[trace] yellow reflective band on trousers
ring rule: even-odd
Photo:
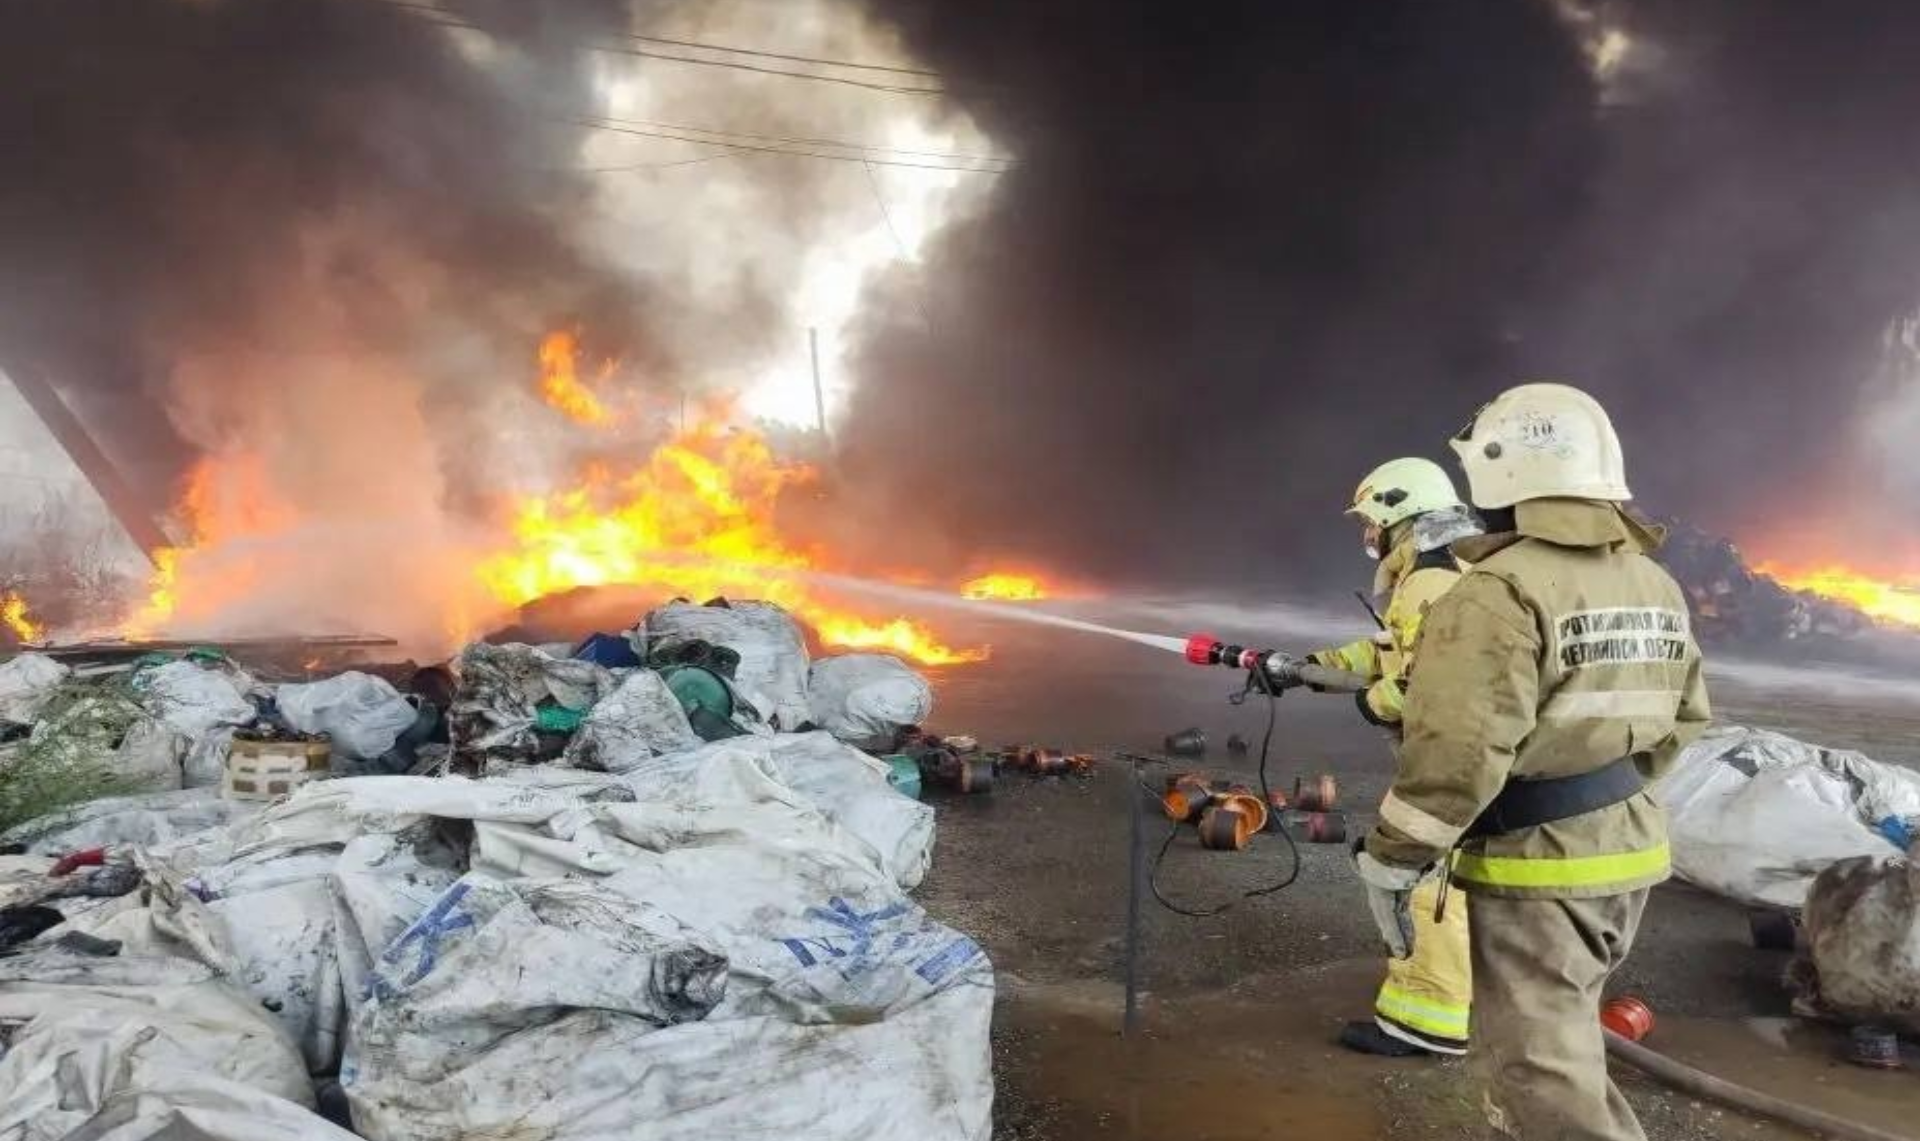
[[[1424,879],[1412,892],[1410,907],[1415,926],[1413,952],[1407,959],[1388,959],[1386,978],[1376,995],[1375,1010],[1380,1019],[1440,1046],[1460,1047],[1468,1040],[1473,988],[1470,942],[1470,905],[1465,892],[1452,892],[1439,920],[1435,915],[1444,885],[1440,876]]]
[[[1390,983],[1382,986],[1377,996],[1375,1010],[1381,1015],[1413,1030],[1440,1039],[1464,1041],[1469,1037],[1471,1005],[1444,1005],[1416,997],[1394,987]]]
[[[1667,873],[1670,867],[1670,848],[1665,842],[1654,847],[1630,852],[1578,857],[1491,857],[1461,852],[1453,865],[1455,875],[1462,880],[1494,887],[1531,888],[1600,888],[1617,884],[1636,884]]]

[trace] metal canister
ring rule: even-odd
[[[1196,726],[1166,736],[1163,749],[1169,754],[1177,756],[1196,756],[1205,753],[1207,746],[1207,737],[1204,731]]]
[[[1856,1064],[1871,1068],[1890,1070],[1901,1068],[1903,1064],[1898,1036],[1892,1031],[1879,1026],[1854,1026],[1850,1033],[1850,1048],[1849,1059]]]

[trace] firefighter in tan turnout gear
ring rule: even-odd
[[[1495,398],[1453,441],[1488,533],[1455,546],[1471,567],[1427,615],[1407,694],[1401,760],[1378,825],[1355,850],[1370,907],[1393,954],[1408,955],[1423,932],[1411,913],[1415,888],[1444,868],[1473,901],[1474,1052],[1486,1077],[1488,1114],[1497,1130],[1526,1141],[1641,1141],[1645,1135],[1608,1076],[1598,1011],[1602,988],[1631,947],[1651,887],[1670,874],[1665,817],[1645,788],[1704,727],[1710,711],[1682,590],[1649,556],[1661,536],[1620,507],[1629,497],[1619,442],[1602,407],[1577,388],[1529,383]]]
[[[1404,686],[1420,626],[1428,610],[1461,576],[1448,545],[1481,530],[1444,470],[1429,460],[1403,457],[1384,464],[1364,477],[1347,512],[1362,522],[1366,552],[1378,562],[1374,584],[1375,599],[1383,599],[1379,634],[1309,655],[1311,662],[1372,678],[1372,684],[1357,695],[1360,714],[1370,722],[1397,731],[1404,702]],[[1410,901],[1418,934],[1410,957],[1389,961],[1386,978],[1376,996],[1374,1020],[1350,1023],[1342,1032],[1341,1044],[1360,1052],[1394,1057],[1465,1053],[1469,1031],[1472,992],[1466,907],[1459,903],[1434,919],[1439,880],[1430,878],[1415,890]]]

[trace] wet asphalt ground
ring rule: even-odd
[[[1238,676],[1188,665],[1177,655],[1086,634],[939,617],[950,639],[993,643],[991,662],[936,672],[935,730],[976,735],[986,744],[1039,743],[1103,756],[1091,779],[1003,776],[991,796],[928,793],[940,816],[934,869],[918,896],[936,916],[978,938],[998,966],[996,1139],[1420,1138],[1478,1136],[1477,1094],[1462,1064],[1364,1059],[1331,1045],[1343,1021],[1364,1015],[1379,977],[1378,950],[1342,845],[1301,845],[1293,885],[1210,918],[1186,918],[1146,900],[1141,928],[1142,1027],[1131,1040],[1119,1037],[1130,799],[1137,778],[1157,788],[1169,767],[1113,760],[1120,750],[1153,755],[1168,732],[1198,726],[1215,747],[1175,766],[1251,782],[1270,706],[1261,698],[1230,705]],[[1920,1075],[1865,1072],[1838,1060],[1839,1031],[1791,1019],[1780,977],[1788,956],[1753,948],[1744,909],[1676,883],[1657,890],[1633,956],[1612,989],[1644,997],[1661,1018],[1652,1045],[1729,1077],[1764,1075],[1767,1088],[1919,1138]],[[1920,685],[1823,667],[1773,668],[1725,662],[1712,677],[1717,717],[1865,750],[1881,760],[1920,764]],[[1293,692],[1275,705],[1268,782],[1289,789],[1296,775],[1334,774],[1355,829],[1365,829],[1391,772],[1391,750],[1342,696]],[[1153,634],[1207,629],[1231,640],[1305,650],[1365,631],[1346,616],[1280,606],[1246,609],[1188,604],[1063,608]],[[1206,852],[1190,831],[1174,836],[1156,882],[1174,904],[1201,911],[1295,873],[1292,852],[1270,834],[1243,853]],[[1668,1092],[1628,1072],[1620,1077],[1652,1138],[1786,1138],[1798,1134]],[[1143,821],[1150,854],[1169,832],[1163,816]],[[1253,742],[1246,756],[1221,747],[1233,732]]]

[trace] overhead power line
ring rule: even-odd
[[[937,86],[916,86],[804,71],[767,67],[738,60],[705,58],[675,54],[639,47],[591,41],[579,41],[578,46],[591,51],[700,66],[717,67],[765,75],[825,82],[889,93],[924,95],[944,95],[947,89]],[[893,72],[937,78],[936,74],[919,70],[790,56],[766,52],[623,34],[632,43],[680,44],[704,50],[867,70]],[[486,33],[489,29],[460,17],[452,11],[429,4],[400,0],[371,0],[387,6],[414,13],[436,26]]]
[[[850,163],[870,163],[874,165],[994,175],[1006,174],[1009,168],[996,166],[975,166],[932,163],[869,157],[858,154],[838,154],[793,147],[742,142],[732,142],[618,125],[612,121],[580,120],[581,124],[595,129],[626,135],[724,147],[730,150],[784,155]]]
[[[717,136],[716,143],[738,140],[804,146],[820,146],[877,155],[887,155],[936,160],[957,163],[1009,164],[1012,160],[1005,156],[905,149],[876,144],[856,143],[828,138],[801,136],[788,136],[660,121],[599,115],[591,117],[591,124],[640,128]]]

